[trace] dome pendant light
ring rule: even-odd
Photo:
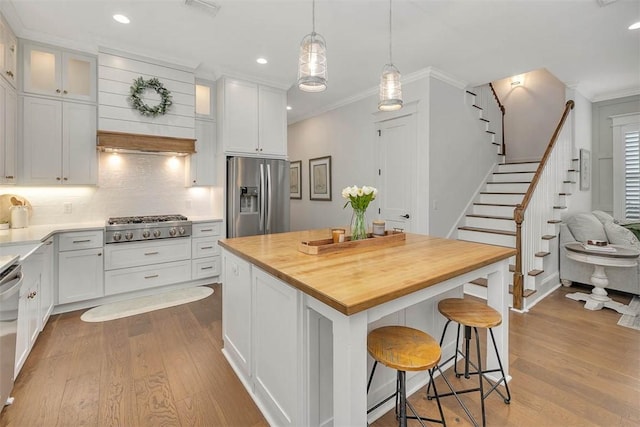
[[[392,58],[392,25],[391,0],[389,0],[389,63],[384,66],[382,72],[379,91],[379,100],[378,109],[382,111],[392,111],[400,109],[403,107],[401,84],[401,75],[398,69],[393,65]]]
[[[315,32],[315,0],[312,1],[312,32],[304,37],[300,45],[298,75],[298,86],[300,90],[308,92],[319,92],[324,91],[327,87],[327,75],[326,44],[324,38]]]

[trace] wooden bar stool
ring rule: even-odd
[[[367,392],[369,391],[375,370],[378,362],[390,368],[397,370],[397,377],[396,392],[380,403],[368,410],[369,412],[394,397],[396,398],[396,416],[401,427],[406,427],[408,419],[417,419],[421,425],[425,427],[424,421],[434,422],[446,425],[436,388],[434,383],[434,394],[440,414],[440,419],[432,419],[419,416],[406,397],[406,371],[419,371],[428,370],[431,384],[433,384],[433,370],[441,359],[441,349],[437,342],[429,335],[419,330],[403,326],[386,326],[374,330],[369,333],[367,339],[367,350],[374,360],[374,365],[367,386]],[[407,416],[406,409],[407,405],[410,409],[414,416]]]
[[[440,395],[442,397],[454,395],[475,426],[479,426],[463,402],[459,399],[458,395],[463,393],[478,392],[481,398],[482,425],[486,426],[484,401],[494,390],[500,395],[506,404],[510,403],[511,396],[492,329],[502,323],[502,318],[500,313],[491,307],[481,302],[462,298],[450,298],[439,301],[438,306],[439,312],[448,319],[443,331],[440,343],[442,345],[448,326],[452,321],[458,323],[456,342],[456,353],[440,365],[445,366],[449,361],[454,360],[454,371],[457,378],[464,376],[467,380],[472,375],[478,375],[479,381],[478,387],[461,390],[455,390],[451,384],[443,374],[442,376],[452,392]],[[485,328],[489,331],[498,362],[499,368],[487,370],[482,368],[482,359],[480,349],[480,342],[477,328]],[[469,346],[472,328],[475,333],[477,360],[477,367],[469,358]],[[501,377],[495,384],[485,375],[493,372],[501,372]],[[459,349],[460,326],[464,326],[464,353]],[[457,366],[458,354],[464,358],[464,372],[460,373]],[[498,387],[503,382],[505,387],[507,396],[502,393]],[[485,393],[483,384],[483,379],[491,386]],[[433,396],[429,395],[430,385],[427,389],[427,396],[430,400]],[[476,370],[470,372],[470,366]]]

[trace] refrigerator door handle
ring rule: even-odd
[[[262,231],[264,225],[265,203],[265,186],[264,165],[260,163],[260,184],[259,197],[260,201],[259,214],[259,230]]]
[[[272,197],[272,192],[271,171],[270,164],[267,164],[267,172],[266,176],[267,180],[267,192],[266,221],[265,225],[266,233],[271,233],[271,219]]]

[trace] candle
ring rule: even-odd
[[[336,228],[332,229],[332,234],[333,242],[335,243],[339,243],[344,242],[345,236],[345,229],[341,228]]]
[[[373,223],[373,227],[372,234],[375,236],[384,236],[385,234],[385,221],[383,220],[375,220],[371,223]]]

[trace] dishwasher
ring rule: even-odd
[[[19,299],[19,293],[23,277],[21,269],[21,265],[16,263],[9,267],[0,274],[0,412],[5,404],[10,404],[12,401],[10,394],[13,388],[16,344],[17,326]]]

